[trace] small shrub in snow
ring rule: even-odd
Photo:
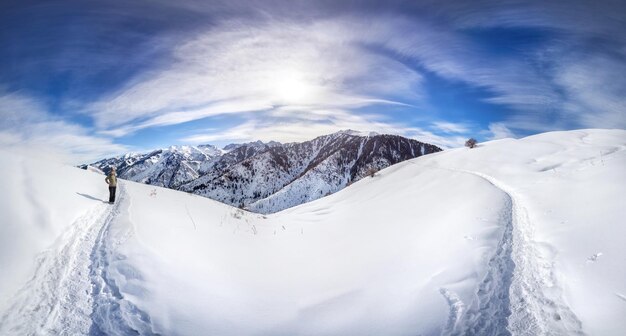
[[[376,174],[378,171],[378,169],[374,168],[369,168],[366,173],[366,176],[372,177],[376,176]]]

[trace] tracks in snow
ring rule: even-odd
[[[113,205],[99,204],[72,223],[66,232],[62,234],[52,247],[37,256],[34,275],[15,296],[10,307],[0,319],[0,334],[5,335],[98,335],[103,333],[101,326],[113,322],[125,335],[140,333],[128,326],[123,318],[113,320],[123,309],[116,309],[114,305],[132,308],[132,305],[123,299],[113,281],[107,277],[106,264],[107,253],[106,248],[107,234],[109,227],[119,213],[126,195],[124,186],[120,184],[118,201]],[[106,294],[111,292],[117,293],[111,301]],[[139,311],[130,309],[134,314]],[[108,315],[102,312],[113,312]]]
[[[521,204],[520,200],[511,189],[493,177],[477,172],[448,169],[473,175],[484,179],[507,195],[506,205],[500,219],[504,227],[503,235],[497,246],[495,253],[489,261],[486,275],[479,285],[475,298],[470,307],[466,307],[455,294],[446,289],[440,291],[450,306],[450,316],[444,334],[453,335],[584,335],[581,322],[562,299],[562,294],[554,272],[553,256],[545,254],[551,250],[545,245],[542,251],[539,244],[533,240],[533,227],[529,220],[526,208]]]
[[[509,289],[513,280],[513,272],[515,265],[512,259],[513,242],[512,199],[507,195],[504,209],[501,213],[499,220],[505,224],[502,236],[497,246],[494,254],[489,261],[486,275],[479,284],[476,299],[468,309],[451,334],[466,335],[512,335],[506,328],[508,319],[511,314],[510,307],[510,294]]]
[[[120,258],[114,255],[112,246],[119,243],[116,239],[110,236],[110,222],[121,212],[117,206],[111,212],[99,230],[90,255],[91,262],[89,274],[92,286],[91,298],[93,303],[91,318],[92,322],[88,335],[158,335],[153,331],[150,318],[146,313],[124,298],[118,286],[113,278],[109,273],[109,266],[111,261]],[[121,194],[126,195],[124,188]],[[120,202],[126,206],[129,204]]]

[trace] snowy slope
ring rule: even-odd
[[[91,286],[89,281],[72,281],[78,272],[88,273],[88,255],[91,251],[91,243],[98,228],[94,222],[109,210],[103,201],[109,192],[103,188],[104,176],[93,172],[83,172],[73,168],[49,162],[43,165],[38,160],[21,158],[12,153],[0,151],[0,163],[3,177],[2,184],[3,194],[0,205],[0,335],[25,335],[44,330],[57,335],[66,325],[74,327],[74,331],[83,332],[89,330],[89,324],[68,321],[73,317],[85,316],[92,305],[85,302]],[[41,330],[35,322],[48,326]],[[73,286],[56,286],[61,283]]]
[[[107,193],[100,174],[52,165],[44,170],[28,161],[1,154],[3,173],[21,177],[4,182],[12,198],[2,203],[0,266],[2,273],[0,292],[0,334],[103,332],[122,335],[134,329],[141,334],[192,335],[313,335],[566,334],[618,335],[626,332],[626,248],[621,240],[626,234],[623,189],[626,184],[626,131],[584,130],[548,133],[519,140],[506,139],[483,144],[475,149],[459,148],[399,163],[332,195],[271,215],[254,214],[194,195],[123,181],[117,205],[110,206],[99,201]]]
[[[626,236],[626,228],[623,224],[626,213],[623,192],[626,182],[626,132],[622,130],[607,131],[593,130],[545,133],[520,140],[500,140],[471,151],[455,150],[428,161],[428,165],[448,167],[483,177],[512,196],[517,249],[512,257],[516,267],[511,293],[514,320],[510,322],[535,334],[558,330],[563,334],[575,334],[582,323],[582,330],[593,335],[617,335],[626,332],[626,322],[619,316],[626,316],[626,261],[626,249],[620,237]],[[567,319],[575,313],[580,321]],[[571,329],[564,330],[565,321]]]

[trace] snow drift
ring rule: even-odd
[[[52,164],[45,166],[4,153],[0,159],[5,181],[0,234],[0,334],[58,333],[83,334],[126,334],[133,330],[141,334],[186,335],[309,335],[568,334],[618,334],[626,332],[626,258],[623,193],[626,182],[626,130],[583,130],[547,133],[518,140],[508,139],[490,142],[473,149],[461,148],[421,157],[392,166],[333,195],[271,215],[251,213],[191,194],[122,181],[116,205],[102,203],[107,192],[102,175]]]

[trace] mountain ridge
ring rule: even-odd
[[[331,194],[376,171],[408,159],[440,151],[440,147],[396,135],[371,133],[365,134],[348,130],[327,135],[323,135],[309,141],[286,143],[258,141],[240,144],[230,144],[221,149],[211,145],[187,146],[171,146],[167,148],[154,150],[145,154],[130,153],[114,158],[108,158],[80,167],[85,169],[90,165],[107,172],[114,165],[120,178],[192,193],[255,212],[272,213]]]

